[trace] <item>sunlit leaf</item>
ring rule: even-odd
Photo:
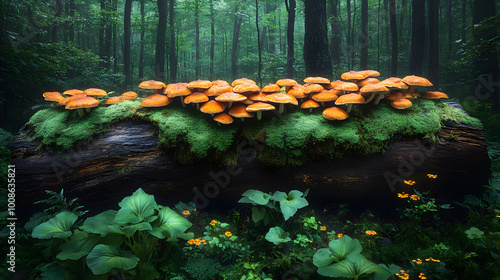
[[[132,252],[126,251],[120,251],[112,246],[101,244],[97,244],[87,256],[87,264],[94,274],[98,275],[108,273],[114,268],[122,269],[127,270],[131,269],[135,267],[139,261],[139,258],[135,256]]]
[[[41,239],[60,238],[68,237],[72,235],[71,228],[77,219],[79,217],[75,214],[70,212],[65,211],[58,214],[53,218],[39,225],[34,228],[32,233],[32,237]]]
[[[137,223],[141,222],[146,218],[153,215],[156,208],[158,208],[153,195],[149,195],[144,192],[140,187],[138,190],[134,192],[131,196],[125,198],[118,204],[121,208],[117,213],[115,217],[115,222],[122,224],[131,223]]]

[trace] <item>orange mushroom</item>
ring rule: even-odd
[[[160,107],[165,106],[171,103],[172,101],[169,97],[161,94],[154,94],[152,95],[147,97],[142,100],[141,105],[144,107]]]
[[[329,120],[345,120],[347,117],[348,119],[348,113],[345,111],[337,107],[326,108],[322,113],[323,117]]]
[[[338,99],[338,97],[335,93],[335,90],[330,90],[328,91],[324,90],[320,92],[312,95],[311,98],[316,101],[321,103],[322,107],[326,105],[323,103],[327,102],[334,101]]]
[[[136,100],[134,99],[138,98],[138,94],[132,91],[129,91],[124,93],[119,97],[123,100]]]
[[[272,105],[267,103],[261,102],[257,102],[246,107],[247,112],[256,112],[257,114],[257,119],[260,120],[261,120],[262,116],[262,111],[266,111],[273,110],[276,108]]]
[[[226,106],[224,103],[213,100],[210,100],[202,105],[200,108],[200,110],[201,112],[211,114],[212,116],[215,114],[223,112],[226,107]]]
[[[346,113],[347,112],[348,114],[351,110],[353,104],[359,104],[364,103],[365,100],[363,96],[359,94],[356,94],[352,93],[350,94],[345,94],[339,97],[335,102],[336,105],[347,105]]]
[[[118,103],[122,102],[122,99],[120,97],[114,96],[113,97],[109,97],[105,102],[105,104],[109,105]]]
[[[78,95],[83,95],[85,91],[76,89],[70,89],[72,90],[67,90],[63,92],[63,95],[67,95],[71,96]]]
[[[375,105],[377,105],[379,101],[383,98],[385,94],[389,92],[389,89],[383,85],[379,84],[370,84],[363,86],[360,90],[361,93],[370,93],[370,94],[369,98],[365,101],[365,104],[368,103],[377,95],[377,99],[375,101]]]
[[[67,103],[65,109],[73,110],[76,109],[80,117],[83,117],[84,114],[83,109],[87,109],[87,111],[90,111],[90,109],[99,105],[99,101],[96,99],[92,97],[88,96],[84,96],[82,97],[76,98]]]
[[[144,81],[139,84],[138,87],[142,89],[153,89],[155,94],[157,94],[164,91],[159,91],[157,90],[161,90],[167,86],[162,82],[153,80],[147,80],[149,81]]]
[[[215,100],[221,102],[226,102],[228,103],[228,107],[231,108],[233,102],[241,102],[246,100],[247,98],[246,96],[235,92],[226,92],[216,97]]]
[[[301,109],[309,109],[309,113],[313,112],[312,111],[312,109],[317,108],[320,106],[316,101],[312,100],[305,100],[300,106]]]
[[[225,113],[221,113],[213,118],[214,120],[218,122],[219,126],[221,124],[229,124],[233,123],[233,119],[229,114]]]
[[[93,88],[89,88],[84,91],[84,95],[93,97],[97,98],[102,97],[107,95],[106,91],[102,90],[103,89]]]
[[[208,101],[209,100],[208,96],[200,92],[195,92],[189,95],[184,98],[184,103],[187,104],[193,103],[196,104],[196,107],[198,111],[200,108],[200,103],[203,103]]]
[[[447,99],[449,98],[447,94],[444,93],[439,91],[425,91],[427,92],[423,92],[422,95],[424,98],[431,99]]]
[[[289,104],[298,105],[298,103],[297,99],[293,96],[283,93],[279,92],[281,93],[275,93],[267,95],[266,98],[271,102],[278,103],[279,105],[279,113],[282,114],[284,110],[284,106],[285,104]]]
[[[241,119],[241,121],[244,121],[244,118],[250,118],[254,116],[254,114],[246,110],[247,106],[246,106],[243,104],[238,104],[234,106],[228,111],[229,115],[233,116],[233,117]]]
[[[412,102],[409,100],[404,98],[400,98],[402,99],[399,99],[391,101],[390,105],[394,108],[397,109],[405,109],[412,106]]]
[[[413,75],[411,75],[403,78],[402,81],[403,82],[409,86],[408,92],[411,93],[413,93],[415,88],[415,86],[433,86],[433,84],[425,78]]]

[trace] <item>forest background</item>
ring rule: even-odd
[[[377,69],[383,78],[413,74],[426,77],[439,89],[471,106],[476,110],[495,111],[499,109],[499,82],[500,26],[499,19],[500,1],[490,0],[246,0],[27,0],[20,1],[9,0],[0,2],[0,127],[15,133],[35,111],[44,107],[42,93],[46,91],[62,91],[73,88],[83,89],[95,87],[119,93],[135,89],[142,80],[156,79],[167,83],[184,82],[200,79],[231,81],[236,78],[245,77],[255,80],[262,86],[282,78],[293,78],[300,82],[307,76],[321,76],[334,80],[339,79],[341,73],[351,70]]]

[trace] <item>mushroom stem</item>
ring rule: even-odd
[[[90,113],[91,112],[91,108],[86,108],[87,113]]]
[[[415,86],[411,85],[410,84],[408,91],[411,95],[414,91],[415,89]]]
[[[200,110],[200,106],[199,103],[196,103],[196,109],[199,110]]]
[[[374,91],[370,96],[364,103],[365,104],[367,104],[372,101],[375,95]]]
[[[374,104],[377,105],[383,97],[384,95],[382,92],[380,95],[379,93],[376,99],[375,98]]]
[[[260,121],[262,117],[262,111],[257,111],[257,119]]]
[[[309,108],[309,113],[312,113],[312,109],[314,108]]]
[[[228,104],[228,108],[229,110],[232,106],[233,102],[229,102]]]
[[[280,103],[279,108],[279,114],[282,114],[284,111],[284,106],[285,104],[284,103]]]
[[[346,111],[346,113],[349,113],[351,111],[352,107],[353,104],[351,103],[352,104],[348,104]]]
[[[79,115],[79,117],[83,117],[84,115],[84,113],[82,109],[78,108],[77,111]]]
[[[186,107],[186,103],[184,102],[184,98],[181,97],[180,100],[181,98],[182,107],[185,108]]]

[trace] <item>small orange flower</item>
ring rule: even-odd
[[[401,279],[406,280],[410,279],[409,278],[409,274],[407,273],[403,270],[399,271],[401,272],[394,274],[397,276]]]
[[[437,178],[437,175],[433,174],[427,174],[427,177],[430,178],[434,179]]]
[[[197,238],[198,239],[194,239],[194,244],[197,245],[201,245],[201,240]]]
[[[206,240],[205,239],[201,239],[201,243],[205,245],[207,244]]]
[[[320,220],[319,222],[318,220],[318,224],[321,224]]]
[[[400,193],[398,193],[398,198],[408,198],[409,196],[409,194],[407,194],[404,192]]]
[[[439,262],[441,261],[437,259],[433,259],[432,257],[430,257],[424,260],[428,261]]]
[[[339,238],[343,237],[343,235],[344,234],[340,233],[336,236]]]
[[[190,213],[190,211],[186,210],[184,210],[183,213],[185,215],[189,215]]]
[[[377,235],[376,231],[370,230],[369,230],[365,232],[367,235],[373,235],[371,236]]]
[[[216,224],[218,222],[216,220],[212,220],[210,223],[211,226],[212,224],[212,226]]]
[[[416,184],[416,182],[412,180],[404,180],[404,183],[408,185],[412,185]]]
[[[421,199],[420,198],[419,196],[414,194],[415,195],[411,195],[410,197],[411,199],[416,201]]]
[[[225,233],[225,234],[227,237],[231,237],[232,235],[232,233],[228,231],[226,232]]]
[[[417,260],[412,260],[412,262],[415,262],[417,264],[422,264],[422,260],[420,259],[415,259]]]
[[[326,231],[326,226],[321,226],[320,229],[322,231]]]
[[[427,278],[424,273],[420,273],[418,277],[421,279],[427,279]]]

